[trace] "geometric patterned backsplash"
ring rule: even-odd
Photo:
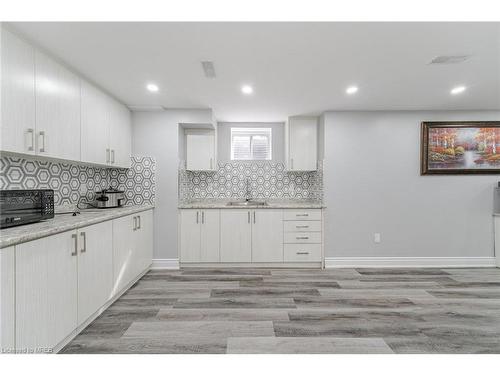
[[[252,197],[258,199],[265,199],[311,200],[319,202],[323,201],[323,180],[322,163],[318,163],[318,170],[310,172],[293,172],[285,171],[285,164],[268,161],[236,161],[232,162],[219,162],[217,171],[212,172],[198,171],[187,171],[182,167],[183,161],[179,170],[179,201],[184,202],[202,199],[245,199],[247,180],[249,180]]]
[[[87,201],[92,202],[95,196],[95,192],[110,187],[117,188],[125,191],[125,205],[155,204],[155,179],[156,163],[154,158],[148,157],[131,157],[131,169],[106,168],[56,162],[1,156],[0,161],[0,190],[21,189],[54,189],[54,206],[76,205],[79,201],[83,202]]]

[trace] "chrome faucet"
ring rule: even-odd
[[[252,200],[252,197],[250,185],[250,178],[247,177],[246,180],[246,187],[245,200],[248,202]]]

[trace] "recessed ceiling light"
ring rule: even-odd
[[[253,93],[253,89],[252,86],[248,85],[243,85],[241,88],[242,93],[248,95],[252,94]]]
[[[350,86],[346,89],[346,93],[350,95],[351,95],[355,94],[358,90],[358,87],[356,86]]]
[[[148,83],[146,87],[148,91],[153,92],[158,92],[159,90],[159,89],[158,85],[157,85],[153,83]]]
[[[453,88],[450,92],[452,95],[456,95],[462,93],[466,90],[466,87],[462,85],[463,86],[458,86]]]

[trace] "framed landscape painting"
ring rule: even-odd
[[[488,121],[484,122],[474,121],[466,122],[423,122],[421,129],[421,175],[436,174],[500,174],[500,121]]]

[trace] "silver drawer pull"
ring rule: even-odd
[[[309,225],[296,225],[296,228],[309,228]]]
[[[306,213],[304,214],[296,214],[297,217],[306,217],[310,215]]]
[[[307,255],[310,253],[308,252],[298,252],[295,254],[300,255]]]
[[[303,236],[301,237],[296,237],[297,240],[306,240],[310,238],[307,236]]]

